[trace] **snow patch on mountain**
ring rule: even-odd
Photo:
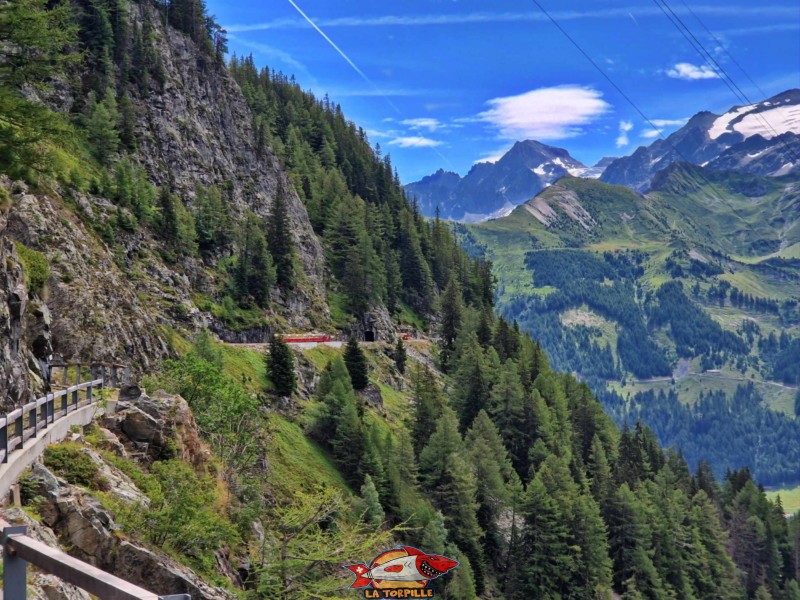
[[[738,108],[718,118],[711,127],[709,134],[710,139],[717,139],[725,133],[739,133],[745,138],[758,134],[767,139],[771,139],[777,135],[788,132],[800,133],[800,105],[786,104],[765,110],[760,110],[765,107],[771,107],[772,103],[761,103]]]

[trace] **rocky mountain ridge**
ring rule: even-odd
[[[442,218],[469,222],[479,221],[508,214],[514,207],[530,198],[552,182],[567,174],[580,175],[590,169],[570,156],[567,150],[546,145],[533,140],[514,143],[513,147],[496,162],[477,162],[462,179],[458,174],[441,170],[416,182],[405,186],[406,193],[416,198],[424,215],[433,216],[438,209]]]
[[[800,165],[800,89],[787,91],[752,105],[734,107],[722,116],[703,111],[694,116],[682,127],[664,139],[657,140],[649,146],[642,146],[629,156],[618,159],[609,165],[600,179],[608,183],[627,186],[639,191],[647,191],[656,172],[676,162],[686,161],[716,170],[731,170],[758,175],[781,176]]]

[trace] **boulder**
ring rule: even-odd
[[[115,414],[105,416],[102,422],[103,427],[116,437],[126,452],[137,457],[145,467],[159,459],[178,458],[191,464],[196,468],[204,468],[208,461],[209,452],[201,441],[199,430],[193,415],[186,401],[178,395],[172,395],[160,390],[149,396],[140,390],[140,395],[135,399],[118,402]]]

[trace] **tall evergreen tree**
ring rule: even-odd
[[[384,521],[385,515],[384,511],[381,505],[379,495],[371,476],[367,474],[364,479],[364,483],[361,487],[361,495],[365,508],[365,513],[364,518],[366,522],[376,527],[380,527]]]
[[[296,377],[294,369],[294,357],[289,345],[278,336],[273,334],[270,340],[269,351],[265,356],[266,369],[268,378],[272,383],[274,393],[280,396],[291,396],[294,392],[296,388]]]
[[[406,367],[407,355],[404,343],[403,342],[402,337],[398,336],[393,355],[394,361],[399,373],[404,374]]]
[[[413,428],[413,435],[416,442],[415,449],[418,454],[423,449],[437,426],[437,422],[442,415],[446,402],[433,372],[426,365],[416,365],[412,373],[412,399],[415,409]]]
[[[548,493],[541,478],[537,476],[529,485],[525,495],[523,511],[525,520],[516,559],[521,563],[522,581],[516,597],[520,599],[534,597],[549,600],[556,600],[566,595],[575,565],[570,551],[568,525],[558,504]]]
[[[470,427],[474,419],[481,410],[489,408],[489,404],[491,389],[490,370],[487,366],[483,352],[474,333],[470,332],[459,357],[457,370],[454,375],[454,384],[453,403],[460,417],[461,426],[464,431]]]
[[[348,370],[354,390],[363,390],[369,384],[368,369],[368,363],[364,353],[355,337],[351,337],[348,341],[343,354],[344,361]]]
[[[462,299],[460,290],[456,280],[452,275],[441,297],[441,321],[440,332],[441,364],[443,371],[447,372],[450,368],[452,356],[455,350],[456,339],[461,327],[462,313]]]
[[[236,294],[241,304],[247,304],[252,300],[257,306],[265,307],[269,297],[269,292],[275,281],[275,269],[268,251],[260,220],[251,212],[246,218],[239,246],[239,252],[234,277]]]
[[[268,246],[276,272],[276,284],[283,289],[288,289],[292,287],[295,279],[294,266],[294,242],[292,238],[292,230],[288,214],[288,205],[287,194],[282,182],[279,181],[275,198],[273,202],[272,211],[268,221]]]
[[[93,154],[102,164],[107,164],[112,155],[116,153],[120,143],[119,133],[117,129],[118,115],[117,106],[113,91],[109,89],[102,100],[97,99],[93,91],[89,95],[85,110],[84,125]]]

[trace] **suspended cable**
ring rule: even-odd
[[[663,141],[686,163],[694,165],[669,139],[663,137],[661,131],[645,113],[597,63],[543,6],[538,0],[530,0],[547,18],[612,86],[657,133],[659,138]],[[696,172],[718,195],[718,199],[728,205],[731,210],[752,232],[756,233],[752,225],[740,213],[736,208],[726,201],[725,196],[713,182],[708,178],[700,167]]]
[[[705,47],[703,43],[699,40],[683,21],[680,16],[675,13],[666,0],[653,0],[663,13],[696,51],[700,56],[725,84],[743,105],[754,105],[755,103],[750,100],[725,69]],[[766,130],[771,130],[777,142],[783,146],[794,162],[800,162],[800,156],[785,141],[781,139],[779,134],[762,113],[756,111],[751,113],[759,120]]]

